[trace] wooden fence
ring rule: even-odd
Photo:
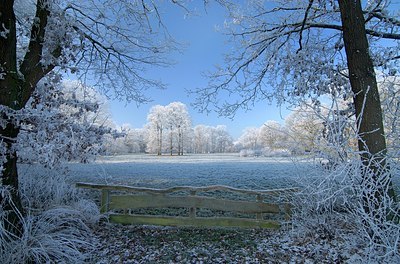
[[[111,185],[105,185],[85,183],[76,183],[77,188],[97,189],[101,191],[101,213],[109,213],[109,220],[114,223],[129,224],[176,226],[219,227],[264,228],[279,228],[282,222],[290,221],[290,194],[298,190],[294,188],[267,190],[251,190],[239,189],[226,186],[220,186],[194,187],[182,186],[165,189],[158,189]],[[186,216],[182,216],[182,212],[173,216],[163,214],[162,208],[186,208]],[[211,216],[200,216],[205,209],[215,213]],[[215,194],[227,193],[232,194],[227,198],[215,197]],[[268,198],[274,198],[274,203],[264,201]],[[238,200],[229,199],[238,196],[243,197]]]

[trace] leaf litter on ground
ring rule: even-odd
[[[98,249],[90,262],[98,264],[115,263],[348,263],[362,263],[355,252],[350,253],[343,241],[321,237],[298,237],[292,234],[290,230],[246,229],[224,228],[163,227],[157,226],[126,226],[102,222],[93,230],[98,239]]]

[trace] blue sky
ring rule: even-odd
[[[226,17],[222,8],[215,4],[208,7],[206,13],[203,5],[199,3],[198,10],[199,15],[186,18],[184,11],[174,7],[167,9],[163,19],[171,35],[179,42],[188,44],[182,54],[178,53],[170,55],[178,63],[168,68],[157,68],[148,72],[149,77],[159,79],[168,85],[167,90],[148,90],[147,95],[154,101],[148,104],[137,106],[135,102],[128,104],[118,101],[110,101],[110,108],[114,122],[118,125],[127,123],[136,128],[142,127],[146,122],[147,113],[152,106],[157,104],[166,105],[175,101],[179,101],[187,105],[193,125],[202,124],[214,126],[219,125],[226,125],[232,136],[238,138],[246,127],[255,126],[260,127],[266,120],[275,120],[279,122],[283,122],[282,118],[288,114],[287,109],[277,107],[275,103],[271,105],[267,102],[261,102],[255,105],[251,111],[239,111],[233,120],[220,117],[215,113],[200,113],[190,105],[195,100],[185,91],[199,87],[204,87],[207,83],[207,79],[203,77],[202,73],[213,70],[215,65],[223,63],[223,53],[229,49],[229,45],[222,33],[216,31],[216,26],[222,26]]]

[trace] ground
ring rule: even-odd
[[[330,240],[326,238],[317,236],[310,238],[294,238],[289,230],[235,229],[211,229],[139,226],[122,226],[103,222],[95,228],[95,233],[98,237],[99,246],[91,262],[99,264],[112,263],[344,263],[350,260],[349,253],[338,240]],[[353,256],[351,263],[363,263]]]

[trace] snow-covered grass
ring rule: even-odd
[[[36,164],[36,171],[41,173],[30,174],[29,170],[21,174],[20,189],[26,214],[25,218],[14,208],[20,218],[22,225],[22,235],[18,237],[6,231],[3,227],[6,220],[6,212],[0,210],[0,263],[8,263],[12,264],[21,263],[82,263],[88,259],[89,255],[95,248],[95,241],[89,226],[97,223],[100,217],[98,207],[94,202],[84,199],[72,185],[67,183],[60,172],[46,169]],[[10,198],[6,189],[1,194],[4,199]]]
[[[87,257],[87,253],[93,250],[94,246],[91,242],[92,239],[90,230],[82,220],[81,212],[72,208],[64,208],[66,207],[47,210],[35,216],[29,215],[22,219],[23,232],[21,237],[9,237],[1,244],[0,258],[0,262],[13,264],[22,263],[52,263],[56,262],[67,263],[83,263]]]
[[[318,176],[316,162],[307,158],[263,157],[241,157],[237,154],[218,154],[194,155],[179,156],[129,155],[100,157],[94,164],[69,164],[68,181],[74,182],[81,181],[98,183],[123,184],[135,186],[163,188],[182,185],[199,186],[220,184],[234,187],[252,189],[264,189],[290,187],[297,184],[298,178],[313,178]],[[38,173],[33,167],[24,167],[25,172]]]

